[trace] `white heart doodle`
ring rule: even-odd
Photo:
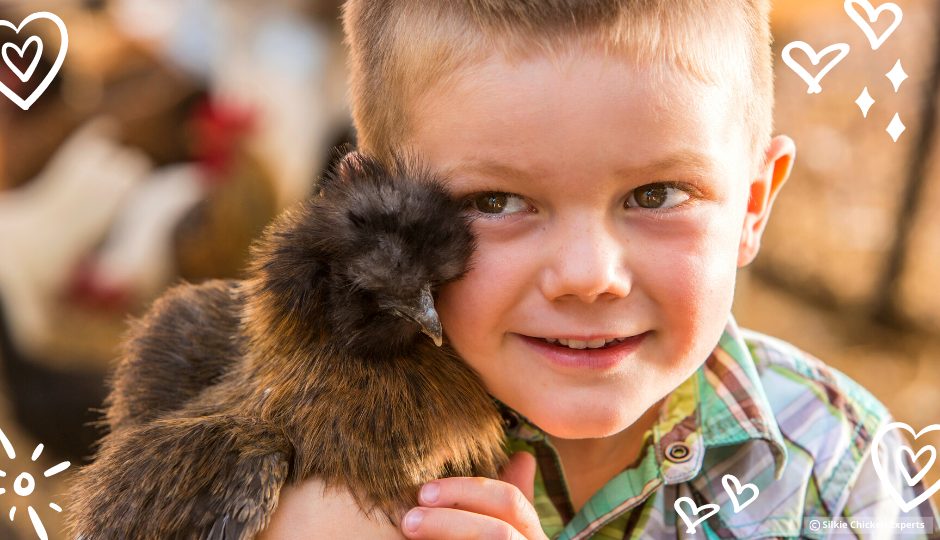
[[[27,40],[22,49],[11,43],[5,43],[2,48],[2,57],[5,63],[17,76],[24,83],[30,79],[38,64],[42,54],[43,46],[41,39],[37,36],[33,36]],[[38,48],[36,54],[25,73],[19,70],[15,64],[11,62],[8,56],[8,49],[14,49],[19,56],[25,59],[26,50],[33,41],[37,44]]]
[[[886,433],[893,429],[904,429],[911,433],[915,439],[927,432],[940,430],[940,424],[935,424],[928,426],[917,433],[907,424],[900,422],[892,422],[879,429],[872,440],[871,457],[875,472],[892,497],[898,504],[902,511],[907,512],[917,506],[930,497],[940,488],[940,480],[937,481],[912,501],[904,501],[898,489],[886,478],[879,451],[879,447],[881,440]],[[933,464],[933,459],[916,477],[919,480]],[[917,454],[917,457],[924,451],[923,447]],[[908,481],[913,480],[908,477]]]
[[[916,455],[908,446],[901,446],[898,450],[898,466],[902,474],[905,478],[909,486],[913,486],[922,479],[933,464],[936,459],[936,449],[931,445],[926,445],[919,450]],[[908,453],[911,457],[912,463],[916,463],[920,455],[926,451],[930,451],[930,458],[927,463],[918,474],[911,478],[907,471],[907,468],[903,465],[902,456],[904,452]]]
[[[850,49],[849,45],[844,43],[835,44],[825,48],[817,54],[813,48],[806,43],[801,41],[796,41],[787,45],[781,53],[786,64],[804,80],[809,86],[807,93],[819,93],[821,90],[819,83],[826,74],[847,55]],[[814,78],[799,64],[791,58],[790,53],[793,48],[798,48],[802,50],[807,54],[814,65],[818,65],[822,57],[834,50],[839,50],[842,52],[828,63]]]
[[[690,497],[680,497],[675,501],[674,506],[676,511],[688,527],[687,531],[690,535],[695,533],[695,526],[713,515],[719,511],[720,507],[718,504],[706,504],[700,507],[696,506],[695,502]],[[712,510],[694,522],[691,522],[690,518],[682,509],[679,504],[684,501],[688,502],[693,510],[693,514],[697,516],[701,510],[708,509]]]
[[[749,483],[742,486],[739,481],[734,475],[727,474],[722,477],[722,484],[725,490],[729,495],[733,503],[735,513],[737,513],[757,499],[759,492],[758,488],[754,484]],[[749,489],[753,490],[753,495],[744,504],[739,504],[737,497],[737,495],[741,494],[745,489]],[[734,484],[735,489],[733,492],[729,484],[729,483]]]
[[[871,43],[873,50],[878,49],[883,42],[891,35],[901,22],[903,14],[901,9],[895,3],[886,3],[881,5],[875,10],[868,0],[846,0],[844,4],[844,9],[852,20],[859,26]],[[876,37],[872,28],[858,13],[851,4],[857,4],[864,8],[866,12],[870,22],[875,22],[882,11],[886,10],[890,11],[895,15],[895,19],[893,23],[880,37]]]
[[[34,20],[42,18],[48,19],[55,23],[60,30],[61,42],[59,53],[51,69],[44,79],[28,98],[23,99],[11,90],[0,81],[0,91],[23,110],[27,110],[41,95],[47,88],[58,72],[64,61],[68,45],[68,37],[66,28],[62,20],[57,16],[48,12],[38,12],[29,16],[17,27],[5,20],[0,20],[0,26],[11,28],[18,34],[23,27]],[[25,75],[31,76],[36,60]],[[3,50],[4,59],[6,60],[6,46]],[[25,45],[21,55],[25,50]]]

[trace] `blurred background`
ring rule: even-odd
[[[16,520],[0,519],[0,540],[36,538],[24,507],[33,505],[53,540],[61,538],[61,517],[48,502],[62,503],[68,472],[45,479],[41,472],[64,460],[84,465],[100,432],[92,425],[105,394],[104,379],[116,357],[128,316],[139,316],[162,291],[177,281],[240,276],[250,242],[282,208],[310,194],[315,178],[329,166],[334,146],[354,140],[346,99],[346,71],[337,0],[0,0],[0,19],[16,23],[42,9],[59,15],[69,30],[68,56],[56,78],[27,112],[0,96],[0,425],[18,454],[3,470],[27,471],[37,479],[33,495],[0,494],[0,507],[21,506]],[[734,313],[741,325],[790,341],[858,381],[915,430],[940,421],[940,212],[940,140],[935,133],[940,81],[940,0],[895,0],[905,13],[900,27],[875,51],[838,0],[775,0],[773,18],[776,77],[776,132],[792,136],[799,151],[792,176],[776,203],[759,258],[740,273]],[[37,19],[21,35],[0,27],[0,41],[27,47],[23,56],[4,50],[20,72],[27,73],[37,45],[26,38],[38,34],[44,43],[34,76],[24,83],[13,70],[0,65],[0,80],[22,97],[31,93],[53,66],[61,39],[54,23]],[[852,52],[821,81],[822,93],[807,94],[807,84],[780,60],[782,48],[799,39],[818,51],[834,43],[849,43]],[[897,89],[886,76],[899,60],[908,77]],[[855,102],[864,88],[875,101],[865,117]],[[886,130],[896,113],[906,128],[895,142]],[[891,24],[890,13],[871,25],[879,36]],[[816,75],[807,57],[797,50],[792,57]],[[940,479],[940,466],[925,477],[930,484]],[[940,446],[940,433],[934,432],[927,442]],[[40,442],[45,446],[36,460],[29,459]]]

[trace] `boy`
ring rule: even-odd
[[[344,493],[322,493],[316,481],[286,489],[265,538],[559,539],[824,537],[841,515],[848,534],[870,535],[858,518],[917,521],[925,526],[909,538],[936,538],[936,510],[929,500],[903,514],[887,490],[896,488],[908,502],[925,491],[922,481],[901,483],[895,467],[886,486],[875,476],[870,455],[873,434],[892,419],[882,405],[852,380],[783,342],[738,328],[730,315],[736,270],[754,259],[774,200],[789,173],[796,149],[788,136],[771,137],[773,88],[767,1],[749,0],[349,0],[343,12],[351,52],[353,110],[362,148],[382,154],[383,148],[410,147],[449,177],[449,189],[469,201],[479,245],[468,277],[441,290],[436,304],[446,336],[503,407],[513,458],[498,480],[451,478],[429,482],[398,530],[364,518]],[[895,429],[881,441],[887,456],[898,456],[902,442]],[[721,479],[733,474],[735,502]],[[706,503],[720,506],[715,514],[707,517]]]

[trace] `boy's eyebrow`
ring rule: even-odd
[[[705,175],[711,173],[715,170],[715,163],[705,155],[690,149],[686,149],[673,153],[658,161],[638,167],[631,167],[619,169],[614,173],[619,177],[644,176],[652,176],[677,169],[685,169],[691,172]],[[446,166],[440,171],[445,175],[450,175],[456,172],[466,172],[477,173],[500,178],[517,178],[523,180],[531,181],[534,177],[530,172],[489,160],[469,160]]]
[[[623,177],[630,176],[652,176],[676,169],[684,169],[704,175],[713,172],[715,168],[715,163],[708,157],[700,153],[690,149],[686,149],[669,155],[660,160],[640,167],[619,169],[616,174]]]
[[[468,160],[444,167],[441,172],[447,177],[456,172],[465,172],[478,173],[489,176],[503,178],[517,178],[522,180],[531,181],[534,175],[526,171],[491,161],[483,160]]]

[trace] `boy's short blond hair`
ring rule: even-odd
[[[360,147],[384,158],[410,134],[412,113],[430,88],[455,80],[461,73],[500,50],[513,60],[541,53],[555,60],[575,44],[591,45],[654,68],[663,64],[680,68],[702,83],[731,86],[735,111],[741,111],[742,127],[752,150],[754,167],[763,166],[763,152],[770,142],[773,125],[773,75],[768,0],[347,0],[343,8],[343,22],[350,54],[352,112]]]

